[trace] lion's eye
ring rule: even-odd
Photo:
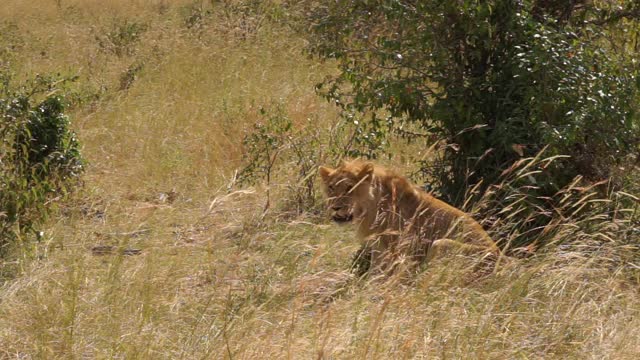
[[[332,185],[329,185],[328,188],[328,190],[332,191],[336,188]]]

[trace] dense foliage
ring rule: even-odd
[[[11,86],[8,76],[0,86],[0,133],[2,140],[0,147],[0,161],[2,165],[0,169],[0,248],[6,246],[19,233],[34,230],[33,226],[45,216],[52,198],[65,193],[83,169],[78,142],[70,127],[69,119],[64,113],[64,98],[57,94],[59,87],[65,81],[41,76],[23,86]]]
[[[584,1],[503,0],[475,1],[352,0],[306,5],[306,23],[310,25],[309,50],[313,55],[338,60],[340,73],[319,85],[320,92],[343,109],[345,115],[366,114],[368,120],[355,125],[368,129],[360,137],[374,144],[383,144],[395,133],[431,145],[434,139],[444,139],[437,159],[424,164],[423,171],[449,201],[460,204],[470,186],[482,181],[485,187],[498,181],[501,173],[519,159],[535,155],[546,147],[546,155],[566,154],[571,158],[555,161],[545,170],[546,178],[536,184],[539,195],[551,195],[580,175],[589,180],[608,178],[623,164],[637,158],[640,127],[637,115],[638,85],[637,42],[640,5],[636,2],[624,2],[623,6]]]

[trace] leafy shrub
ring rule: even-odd
[[[15,23],[6,21],[0,24],[0,71],[4,68],[8,67],[9,62],[14,59],[14,52],[18,49],[24,46],[24,40],[20,34],[18,27]]]
[[[255,35],[266,22],[275,20],[280,16],[279,7],[270,1],[254,0],[243,0],[239,1],[233,0],[222,0],[220,1],[214,1],[214,8],[219,7],[221,11],[223,22],[230,33],[241,39],[245,39]]]
[[[120,74],[119,81],[119,90],[122,91],[127,90],[131,87],[138,77],[144,68],[144,61],[137,61],[132,64],[124,71]]]
[[[127,55],[133,55],[136,50],[135,46],[139,41],[143,33],[148,30],[148,25],[144,23],[130,20],[128,19],[117,19],[112,22],[111,29],[105,31],[105,33],[96,35],[96,39],[100,48],[105,52],[112,53],[120,57]]]
[[[197,32],[201,31],[206,25],[208,21],[208,18],[212,15],[212,11],[203,7],[202,3],[194,3],[186,6],[181,9],[184,24],[186,28],[192,31]]]
[[[265,24],[276,23],[286,16],[285,8],[278,2],[272,1],[246,0],[212,0],[207,4],[200,1],[181,7],[181,14],[184,26],[200,38],[205,34],[205,30],[211,28],[218,35],[227,35],[236,40],[244,40],[255,36]]]
[[[325,157],[324,150],[320,145],[322,135],[318,129],[310,124],[299,128],[295,127],[293,123],[281,106],[277,106],[274,110],[260,109],[265,121],[254,125],[252,130],[246,134],[243,140],[245,166],[237,173],[237,180],[241,183],[255,183],[259,181],[266,181],[267,189],[267,202],[265,206],[265,210],[270,207],[270,187],[274,185],[276,174],[283,174],[287,177],[286,186],[291,197],[286,200],[285,206],[291,208],[297,213],[310,210],[316,205],[315,173],[318,167]],[[281,171],[287,169],[291,171]]]
[[[253,127],[253,131],[245,135],[243,142],[247,164],[240,172],[238,177],[241,182],[252,182],[259,178],[265,177],[269,185],[273,168],[281,151],[289,146],[289,141],[293,124],[289,118],[285,115],[282,108],[278,108],[275,114],[271,115],[264,108],[260,108],[260,112],[262,116],[266,116],[266,123],[256,123]]]
[[[451,203],[460,204],[468,187],[482,182],[483,190],[498,180],[502,172],[522,157],[532,156],[548,145],[548,154],[566,154],[572,157],[554,162],[540,190],[539,195],[552,195],[580,174],[589,180],[597,180],[610,176],[618,164],[637,157],[640,129],[636,112],[638,96],[637,77],[639,68],[627,46],[621,51],[614,35],[618,31],[635,31],[631,21],[639,13],[637,1],[628,3],[625,8],[601,8],[594,4],[571,1],[560,2],[495,0],[489,1],[361,1],[355,0],[320,4],[310,1],[302,12],[311,30],[308,36],[311,54],[338,60],[341,73],[319,85],[321,93],[342,108],[346,117],[358,113],[371,114],[366,135],[387,136],[409,124],[417,124],[422,131],[445,140],[438,162],[425,167],[425,174]]]
[[[0,86],[0,133],[2,140],[0,147],[0,176],[1,180],[0,203],[0,248],[4,249],[6,245],[10,244],[13,236],[23,232],[33,231],[36,224],[44,218],[53,199],[66,193],[78,178],[83,169],[83,162],[80,155],[78,142],[70,127],[69,119],[64,113],[65,107],[64,98],[57,93],[63,83],[70,80],[38,76],[34,81],[14,89],[8,81]]]

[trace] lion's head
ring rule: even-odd
[[[357,160],[347,162],[343,161],[339,167],[335,169],[323,166],[318,169],[328,198],[327,203],[329,209],[333,220],[340,223],[348,222],[359,219],[363,214],[365,210],[362,203],[369,198],[369,190],[374,169],[373,163]]]

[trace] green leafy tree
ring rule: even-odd
[[[35,227],[47,214],[48,210],[54,199],[63,195],[75,184],[83,169],[83,161],[80,155],[78,142],[74,133],[70,128],[70,121],[65,112],[64,98],[59,93],[64,83],[71,80],[39,76],[32,81],[19,86],[13,86],[10,81],[11,76],[5,74],[4,80],[0,86],[0,134],[2,141],[0,148],[0,255],[19,233],[33,232]]]
[[[638,86],[637,43],[640,2],[634,1],[616,3],[581,0],[491,0],[487,1],[393,0],[354,0],[321,3],[307,2],[303,11],[308,29],[309,50],[313,55],[337,60],[341,72],[319,85],[320,93],[343,108],[345,114],[368,113],[367,134],[390,134],[411,124],[445,141],[438,161],[427,164],[422,168],[438,190],[452,203],[461,204],[470,185],[482,182],[485,188],[496,181],[504,170],[523,157],[532,156],[546,147],[547,155],[567,154],[570,158],[556,161],[544,170],[546,179],[536,184],[539,195],[549,196],[580,174],[590,181],[609,177],[619,164],[637,157],[640,131],[637,115]]]

